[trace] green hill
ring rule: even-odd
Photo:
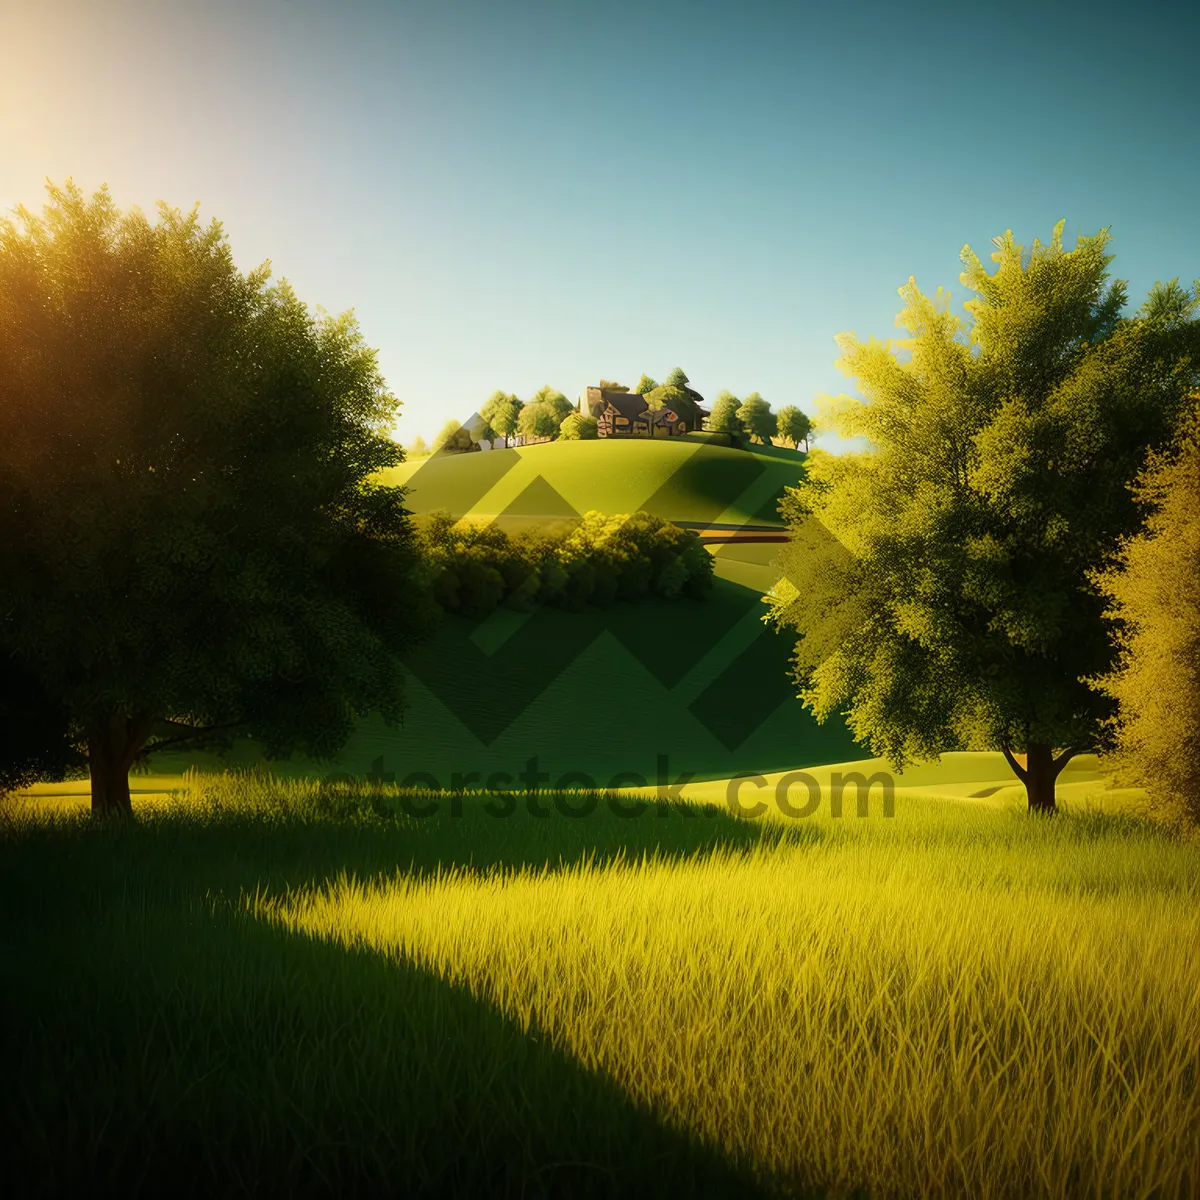
[[[773,771],[855,759],[863,754],[840,721],[819,727],[793,697],[786,670],[792,640],[763,627],[760,591],[720,577],[706,600],[655,600],[572,613],[551,609],[528,614],[501,609],[480,623],[450,616],[410,660],[407,713],[402,728],[388,728],[376,717],[362,723],[335,763],[316,764],[297,759],[275,767],[284,773],[378,775],[400,782],[413,773],[426,773],[448,788],[456,773],[482,781],[498,770],[517,776],[532,758],[555,780],[569,772],[584,772],[603,785],[619,773],[634,772],[654,783],[661,755],[668,762],[671,779],[688,772],[700,779],[724,778],[745,771]],[[162,755],[155,769],[180,772],[190,765],[219,769],[215,758]],[[248,766],[260,757],[247,742],[228,761]]]
[[[409,487],[409,506],[417,513],[443,509],[460,516],[530,518],[565,518],[591,510],[616,513],[644,510],[674,521],[709,524],[781,524],[776,508],[784,487],[796,482],[802,471],[804,455],[772,446],[736,450],[688,439],[548,443],[524,448],[430,457],[385,472],[384,480]]]
[[[374,717],[363,722],[335,763],[316,764],[298,759],[276,767],[284,772],[374,774],[400,782],[418,772],[450,787],[455,775],[519,774],[532,759],[555,780],[570,772],[584,772],[602,785],[621,773],[637,773],[653,783],[663,757],[674,780],[681,772],[709,779],[856,759],[863,753],[839,721],[818,727],[795,698],[786,672],[792,641],[762,625],[762,595],[776,578],[770,564],[779,546],[770,544],[711,545],[719,576],[707,600],[650,601],[571,613],[547,609],[525,614],[503,608],[481,622],[450,616],[409,660],[408,707],[403,728],[389,729]],[[551,444],[426,459],[389,472],[388,481],[408,483],[410,508],[419,513],[434,510],[519,523],[568,518],[590,510],[629,512],[644,509],[674,520],[698,524],[781,524],[775,508],[783,488],[798,479],[804,456],[770,447],[743,452],[690,440]],[[183,770],[187,765],[220,766],[214,758],[162,757],[158,770]],[[245,766],[259,757],[247,743],[230,760]]]

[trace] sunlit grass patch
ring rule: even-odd
[[[374,1189],[435,1195],[842,1194],[1191,1196],[1199,1189],[1200,852],[1144,818],[1083,811],[1035,821],[1010,804],[897,791],[895,815],[817,812],[810,820],[734,820],[720,802],[654,806],[632,819],[599,802],[587,817],[565,816],[549,793],[499,819],[486,813],[486,795],[409,794],[443,806],[428,818],[404,813],[400,789],[379,783],[281,780],[255,773],[188,777],[154,799],[139,798],[134,823],[92,822],[39,799],[0,824],[0,897],[7,913],[0,1051],[23,1084],[0,1098],[11,1179],[34,1173],[27,1195],[80,1194],[82,1189],[206,1196],[239,1178],[245,1191],[329,1196]],[[958,785],[975,791],[991,767],[965,758],[946,766]]]
[[[867,1186],[883,1195],[1190,1194],[1199,1186],[1197,1048],[1200,1044],[1200,977],[1193,951],[1200,942],[1200,877],[1195,856],[1137,823],[1117,829],[1086,819],[1050,827],[1006,814],[950,813],[937,804],[899,826],[871,823],[871,837],[845,824],[828,840],[680,863],[579,865],[566,872],[531,871],[366,883],[350,879],[254,904],[254,912],[292,929],[431,969],[608,1077],[667,1122],[723,1147],[732,1159],[789,1186]]]

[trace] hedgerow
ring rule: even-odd
[[[589,604],[603,607],[618,601],[634,601],[653,596],[670,599],[703,597],[712,586],[713,562],[696,535],[649,513],[611,515],[590,511],[579,522],[511,535],[495,525],[459,521],[444,511],[426,515],[419,532],[432,594],[442,610],[480,619],[503,604],[525,612],[541,604],[576,611]]]

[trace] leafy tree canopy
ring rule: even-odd
[[[564,440],[593,440],[598,439],[598,419],[573,412],[565,417],[559,426],[559,439]]]
[[[506,446],[508,441],[517,431],[520,410],[523,406],[521,401],[513,394],[497,390],[491,394],[479,411],[480,415],[497,435],[504,439]]]
[[[469,433],[457,419],[450,419],[443,426],[434,439],[432,446],[434,452],[450,453],[457,452],[465,448],[464,442],[470,442]]]
[[[477,443],[486,442],[490,443],[496,440],[500,435],[498,431],[494,429],[489,420],[479,413],[471,416],[463,426],[472,442]]]
[[[12,654],[6,653],[0,659],[0,758],[0,794],[43,780],[62,780],[70,771],[86,765],[86,756],[79,750],[72,735],[70,720],[63,706],[47,696],[36,676],[24,668]]]
[[[1100,578],[1118,622],[1120,659],[1103,686],[1119,703],[1116,762],[1127,782],[1149,787],[1152,799],[1171,815],[1200,826],[1200,505],[1200,414],[1192,413],[1171,453],[1155,456],[1137,491],[1152,510],[1143,532],[1123,546],[1119,562]]]
[[[689,390],[668,385],[662,385],[645,396],[647,407],[655,410],[667,407],[685,420],[691,429],[699,428],[700,420],[695,394]]]
[[[560,421],[575,410],[575,406],[570,402],[564,394],[546,384],[530,399],[530,404],[543,404],[557,414]]]
[[[1072,753],[1097,748],[1113,703],[1093,681],[1112,665],[1111,623],[1094,572],[1110,564],[1122,539],[1138,531],[1142,508],[1129,489],[1147,454],[1170,436],[1185,398],[1200,378],[1200,334],[1194,293],[1157,285],[1139,316],[1123,319],[1124,284],[1107,280],[1107,231],[1063,249],[1059,224],[1050,243],[1024,251],[1009,233],[997,240],[992,273],[965,247],[963,283],[977,294],[966,306],[970,323],[951,314],[947,296],[925,297],[911,279],[901,291],[909,361],[901,362],[891,344],[840,336],[842,370],[856,379],[863,400],[843,396],[824,405],[830,427],[844,436],[866,438],[869,451],[835,456],[813,452],[805,482],[784,501],[795,537],[780,559],[788,581],[774,592],[773,618],[801,633],[794,669],[803,699],[820,720],[844,710],[857,738],[898,764],[959,749],[1002,748],[1025,785],[1032,809],[1053,810],[1055,778]]]
[[[609,380],[601,379],[599,386],[600,390],[605,391],[629,392],[629,387],[625,385]]]
[[[687,416],[694,406],[688,394],[681,389],[667,385],[661,385],[645,395],[646,406],[653,410],[669,407],[680,415]]]
[[[723,390],[716,398],[711,409],[708,429],[738,435],[745,430],[738,413],[742,402],[727,390]]]
[[[768,404],[757,392],[752,392],[742,403],[735,414],[745,430],[766,444],[777,433],[777,421]]]
[[[802,410],[795,406],[788,405],[781,408],[777,414],[778,434],[791,442],[796,449],[804,441],[806,451],[813,431],[812,419]]]
[[[521,411],[519,419],[520,432],[527,438],[540,437],[554,437],[557,433],[562,419],[551,405],[539,402],[526,405]]]
[[[481,526],[458,521],[448,512],[434,512],[422,520],[422,539],[437,601],[443,609],[479,619],[488,615],[501,603],[525,612],[541,603],[578,611],[586,604],[606,606],[619,599],[637,600],[653,594],[668,599],[704,597],[712,587],[714,563],[695,532],[683,530],[648,512],[615,515],[587,512],[579,523],[510,537],[493,525]]]
[[[687,387],[690,381],[688,377],[681,368],[676,367],[669,373],[664,382],[666,386],[682,389]]]
[[[633,391],[638,394],[645,395],[659,387],[659,384],[650,376],[643,373]]]
[[[401,490],[373,483],[376,473],[403,460],[390,434],[399,410],[351,316],[314,316],[285,282],[271,285],[269,267],[239,273],[220,226],[161,205],[156,225],[136,210],[121,215],[105,189],[88,199],[70,182],[51,188],[43,217],[19,208],[16,221],[0,221],[0,662],[7,673],[0,697],[18,687],[44,708],[47,743],[31,749],[61,763],[72,750],[87,751],[95,811],[129,812],[128,768],[148,748],[231,726],[259,738],[270,753],[331,754],[344,742],[356,714],[400,715],[403,654],[424,622],[424,596],[416,584],[416,550]]]

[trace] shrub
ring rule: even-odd
[[[578,413],[571,413],[563,419],[559,428],[559,440],[593,440],[598,439],[598,420],[590,416],[584,416]]]
[[[480,619],[503,603],[524,612],[538,604],[578,611],[588,604],[605,607],[617,600],[635,601],[652,595],[670,599],[703,597],[712,586],[713,562],[696,535],[644,511],[629,516],[588,512],[580,522],[510,537],[498,527],[459,521],[444,511],[426,515],[420,528],[427,575],[434,598],[443,610]]]

